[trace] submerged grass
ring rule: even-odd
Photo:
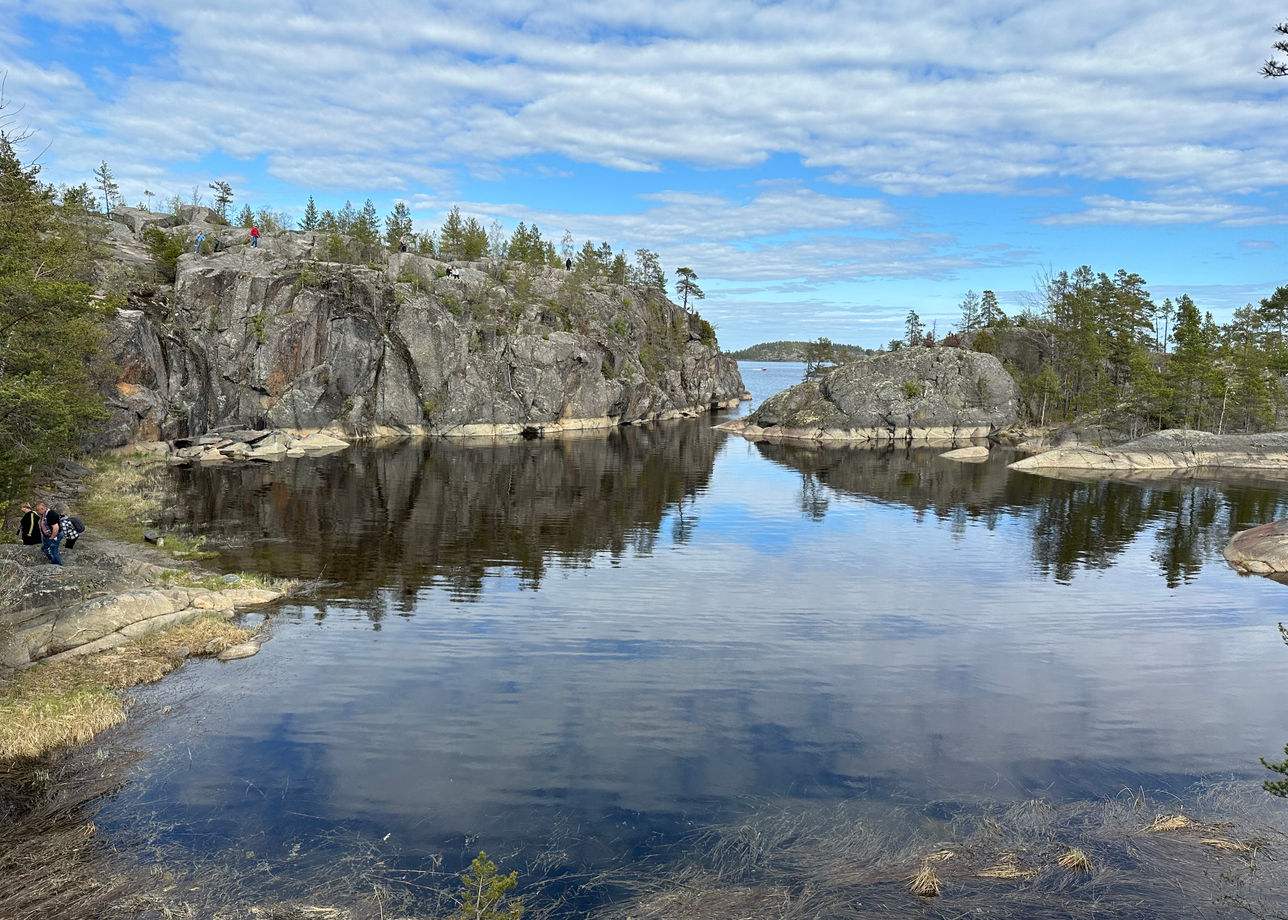
[[[119,691],[158,680],[183,662],[178,650],[186,646],[192,655],[214,654],[249,638],[251,633],[217,616],[207,616],[99,653],[37,664],[0,682],[0,762],[36,758],[63,747],[85,743],[104,730],[124,721],[126,704]]]
[[[1250,782],[1197,786],[1187,794],[1187,809],[1208,823],[1158,822],[1144,794],[1064,804],[961,805],[949,821],[926,822],[918,810],[874,802],[857,801],[825,806],[795,805],[782,810],[763,808],[733,825],[706,831],[682,845],[684,853],[671,867],[607,872],[598,884],[630,892],[628,897],[589,915],[598,920],[702,920],[715,916],[737,916],[746,920],[801,920],[820,917],[870,918],[912,915],[927,917],[998,916],[1071,920],[1108,916],[1176,920],[1202,916],[1280,917],[1288,900],[1288,864],[1274,857],[1288,845],[1288,809]],[[1177,829],[1227,827],[1222,835],[1153,832],[1159,824]],[[703,909],[722,902],[725,894],[743,906],[734,914]]]

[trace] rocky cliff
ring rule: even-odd
[[[754,439],[792,439],[830,441],[953,443],[990,436],[1000,428],[1014,425],[1018,417],[1018,386],[995,357],[956,348],[911,348],[861,357],[771,397],[746,419],[737,419],[720,426]]]
[[[110,350],[120,376],[108,398],[111,418],[99,446],[191,437],[219,427],[315,429],[332,426],[360,436],[426,433],[453,436],[518,436],[687,415],[736,404],[744,390],[735,362],[719,351],[711,326],[655,290],[615,284],[599,276],[506,262],[454,263],[459,277],[435,259],[368,246],[354,265],[354,242],[314,231],[270,234],[254,249],[241,229],[191,223],[171,232],[205,230],[213,254],[187,252],[178,258],[174,285],[131,286],[128,302],[110,323]],[[122,258],[139,260],[138,236],[152,221],[145,213],[122,208],[111,238]]]

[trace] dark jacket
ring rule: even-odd
[[[24,544],[29,545],[35,545],[41,543],[41,533],[38,515],[33,511],[26,511],[21,518],[18,533]]]

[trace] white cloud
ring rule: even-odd
[[[98,20],[129,33],[154,23],[174,36],[168,58],[140,62],[100,108],[79,102],[80,122],[110,133],[127,128],[150,158],[193,159],[219,148],[236,157],[266,152],[275,163],[315,162],[334,152],[383,161],[368,174],[408,188],[427,166],[497,162],[546,152],[622,170],[656,170],[673,161],[736,169],[784,152],[845,179],[896,194],[1011,191],[1065,176],[1173,181],[1186,178],[1214,191],[1284,185],[1282,92],[1267,92],[1254,73],[1270,41],[1268,17],[1252,4],[1079,3],[1047,0],[1019,8],[987,0],[945,8],[930,4],[713,2],[543,5],[517,2],[436,4],[432,12],[411,2],[267,4],[240,0],[204,5],[135,0],[16,4],[73,26]],[[25,77],[38,66],[17,59],[11,68]]]
[[[1260,206],[1243,205],[1216,199],[1128,200],[1106,195],[1083,197],[1082,202],[1087,206],[1085,210],[1040,218],[1037,223],[1052,226],[1073,226],[1122,224],[1139,225],[1213,224],[1230,227],[1288,223],[1288,216],[1272,213]]]

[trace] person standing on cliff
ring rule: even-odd
[[[35,545],[42,542],[41,531],[39,517],[32,509],[31,504],[23,503],[21,507],[22,513],[18,533],[24,545]]]
[[[62,566],[62,562],[59,550],[59,544],[63,535],[61,531],[60,515],[42,502],[36,504],[35,512],[39,515],[42,537],[42,551],[52,564]]]
[[[199,253],[206,239],[204,231],[199,231],[196,236],[193,253]]]
[[[257,248],[260,236],[260,232],[257,226],[252,226],[250,233],[252,247]]]

